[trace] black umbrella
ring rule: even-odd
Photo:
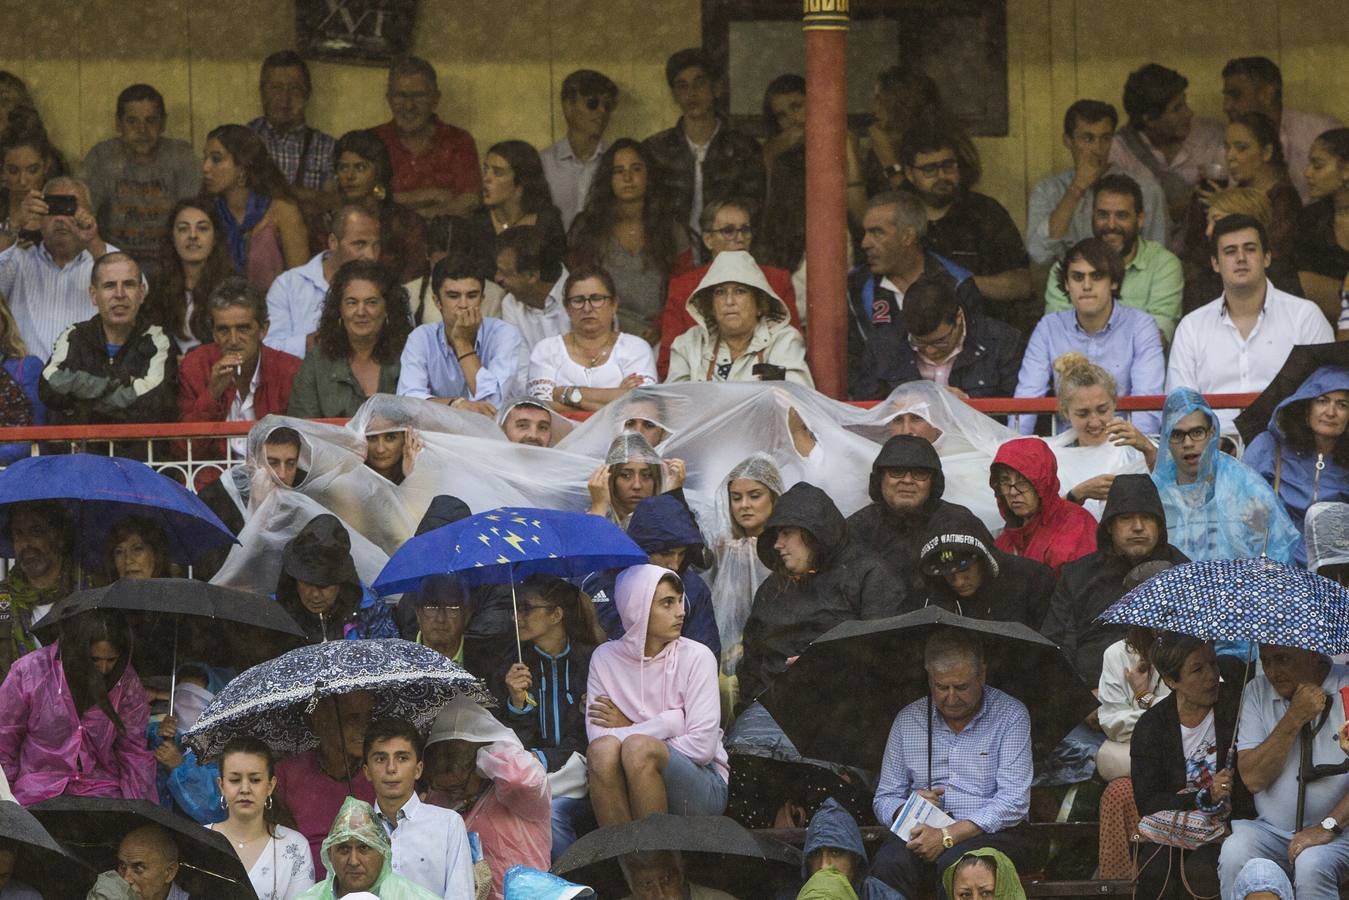
[[[207,897],[220,900],[258,900],[246,871],[226,837],[147,801],[59,796],[31,806],[30,811],[52,835],[96,873],[116,868],[116,853],[122,839],[133,830],[146,825],[159,825],[171,834],[179,850],[179,870],[175,880],[191,897]],[[95,875],[90,873],[85,889],[91,885]]]
[[[738,897],[771,896],[766,887],[777,882],[796,884],[800,878],[801,851],[779,840],[752,832],[728,818],[719,816],[681,816],[658,813],[637,821],[598,829],[578,839],[551,868],[554,873],[593,887],[600,897],[620,897],[630,895],[617,860],[633,852],[676,850],[682,852],[688,881],[724,891]]]
[[[202,662],[215,662],[234,668],[264,661],[305,643],[304,633],[279,603],[262,596],[191,579],[157,578],[153,579],[122,579],[104,587],[75,592],[58,602],[33,628],[42,633],[69,619],[94,609],[114,609],[143,614],[133,630],[139,638],[135,663],[139,674],[148,675],[167,663],[169,676],[176,678],[180,617],[230,623],[210,640],[198,642],[199,650],[209,655],[214,647],[219,658],[198,660]],[[146,661],[153,651],[172,647],[172,657],[159,653],[158,664]],[[170,711],[174,683],[170,684]]]
[[[1234,423],[1247,446],[1261,433],[1267,430],[1269,421],[1279,403],[1289,396],[1317,369],[1324,366],[1339,366],[1349,368],[1349,342],[1332,342],[1319,344],[1297,345],[1293,347],[1283,365],[1270,383],[1254,402],[1237,416]]]
[[[878,772],[889,732],[898,710],[929,693],[922,652],[927,637],[940,629],[959,628],[982,640],[989,684],[1021,700],[1029,708],[1032,736],[1038,754],[1053,747],[1098,704],[1059,646],[1021,623],[969,619],[932,606],[909,614],[876,620],[843,622],[813,642],[760,699],[802,754]]]
[[[94,874],[81,860],[67,852],[42,826],[34,816],[14,801],[0,801],[0,838],[18,845],[12,879],[32,887],[47,900],[64,900],[68,898],[83,898],[85,894],[75,873],[82,873],[91,881]]]

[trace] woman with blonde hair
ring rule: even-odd
[[[47,420],[46,409],[39,397],[38,387],[43,367],[42,359],[29,354],[8,304],[0,296],[0,414],[0,427],[44,426]],[[0,465],[7,465],[29,454],[31,444],[20,442],[0,444]]]

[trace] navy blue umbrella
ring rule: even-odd
[[[1099,617],[1103,623],[1136,625],[1182,633],[1206,640],[1248,641],[1297,648],[1333,655],[1349,652],[1349,592],[1335,582],[1305,570],[1264,558],[1193,562],[1168,568],[1127,593]]]
[[[195,494],[141,462],[123,458],[84,454],[25,457],[0,472],[0,555],[13,558],[13,547],[8,535],[9,518],[17,504],[58,501],[66,506],[76,530],[78,547],[84,562],[101,565],[110,530],[119,522],[132,516],[156,523],[167,537],[170,560],[188,566],[204,551],[236,542],[233,534]]]

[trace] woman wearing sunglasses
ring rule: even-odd
[[[535,345],[530,357],[528,383],[529,394],[560,412],[571,410],[597,411],[630,389],[656,383],[655,359],[650,345],[640,337],[617,331],[615,321],[619,301],[613,280],[605,270],[597,267],[582,267],[573,271],[564,285],[564,303],[571,327],[570,333],[546,338]]]

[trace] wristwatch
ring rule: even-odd
[[[941,828],[942,838],[942,846],[946,849],[951,849],[954,845],[954,840],[947,828]]]
[[[583,397],[581,388],[577,386],[570,386],[563,389],[560,396],[563,404],[575,408],[580,408]]]
[[[1322,828],[1336,835],[1341,834],[1343,830],[1337,820],[1332,816],[1328,816],[1320,822]]]

